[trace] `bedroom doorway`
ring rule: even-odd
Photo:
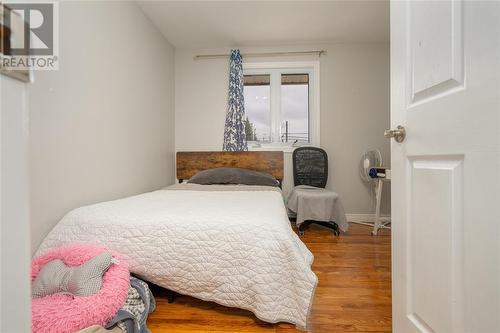
[[[331,234],[313,226],[303,241],[320,255],[315,263],[319,277],[325,283],[314,311],[313,332],[329,332],[334,324],[336,331],[381,331],[408,332],[500,332],[500,286],[499,210],[500,166],[500,2],[459,1],[392,1],[391,6],[391,131],[392,205],[392,231],[382,230],[375,238],[363,227],[353,227],[350,234],[333,243]],[[0,243],[0,332],[30,332],[30,221],[27,215],[29,199],[26,150],[28,135],[25,131],[26,84],[0,76],[0,141],[1,145],[0,166],[0,212],[1,216]],[[289,324],[268,324],[259,321],[250,313],[183,296],[173,305],[160,295],[159,304],[162,308],[151,316],[149,324],[153,332],[173,332],[172,325],[202,331],[211,325],[230,331],[236,326],[250,332],[293,330]],[[217,81],[218,75],[226,71],[226,64],[215,72],[216,65],[196,65],[196,71],[191,69],[193,54],[182,49],[174,58],[181,68],[175,74],[187,74],[172,94],[177,103],[202,101],[199,107],[181,104],[185,119],[175,117],[175,128],[186,147],[197,143],[181,125],[191,130],[197,115],[190,110],[224,110],[225,100],[221,98],[221,105],[205,105],[211,96],[198,95],[191,84],[182,91],[182,82],[198,83],[202,92],[213,85],[199,84],[206,77],[214,86],[226,88],[226,81]],[[375,66],[358,67],[353,60],[365,50],[352,45],[350,53],[334,46],[331,53],[337,57],[325,67],[349,74],[341,84],[336,81],[337,75],[321,76],[327,88],[348,86],[359,67],[364,73]],[[202,118],[205,149],[211,150],[210,118]],[[345,140],[340,131],[331,131],[332,142]],[[332,113],[325,113],[322,121],[334,123]],[[332,94],[331,106],[345,94]],[[251,19],[248,23],[255,28],[255,21]],[[184,44],[187,38],[178,38]],[[349,184],[352,179],[344,177]]]

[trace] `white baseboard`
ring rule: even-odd
[[[370,223],[374,223],[375,219],[375,214],[346,214],[346,218],[348,222],[352,222],[354,223],[358,222]],[[391,219],[389,215],[382,215],[380,218],[381,223],[385,223],[390,222]]]

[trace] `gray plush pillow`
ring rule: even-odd
[[[221,184],[235,184],[252,185],[275,186],[279,186],[279,182],[271,175],[266,173],[250,170],[238,168],[213,168],[215,169],[210,169],[199,172],[190,179],[187,183],[192,183],[204,185]]]
[[[32,298],[42,297],[56,293],[68,293],[77,296],[90,296],[98,292],[102,286],[102,278],[104,274],[110,266],[112,262],[112,255],[108,252],[103,252],[80,266],[70,267],[66,266],[63,261],[56,259],[49,262],[41,269],[34,281],[32,287]]]

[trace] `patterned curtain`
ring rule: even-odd
[[[244,120],[245,113],[244,108],[243,79],[242,58],[239,49],[231,50],[230,61],[229,89],[227,115],[226,113],[223,150],[226,151],[246,151],[248,150],[245,131]]]

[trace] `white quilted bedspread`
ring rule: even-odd
[[[66,215],[48,235],[38,250],[38,254],[57,246],[71,242],[101,243],[125,255],[128,259],[131,271],[144,279],[171,290],[228,306],[250,310],[260,319],[267,322],[289,322],[304,330],[314,295],[317,278],[310,268],[314,257],[291,228],[280,192],[271,190],[255,191],[241,190],[241,186],[235,190],[214,191],[178,190],[161,190],[119,200],[101,203],[76,209]]]

